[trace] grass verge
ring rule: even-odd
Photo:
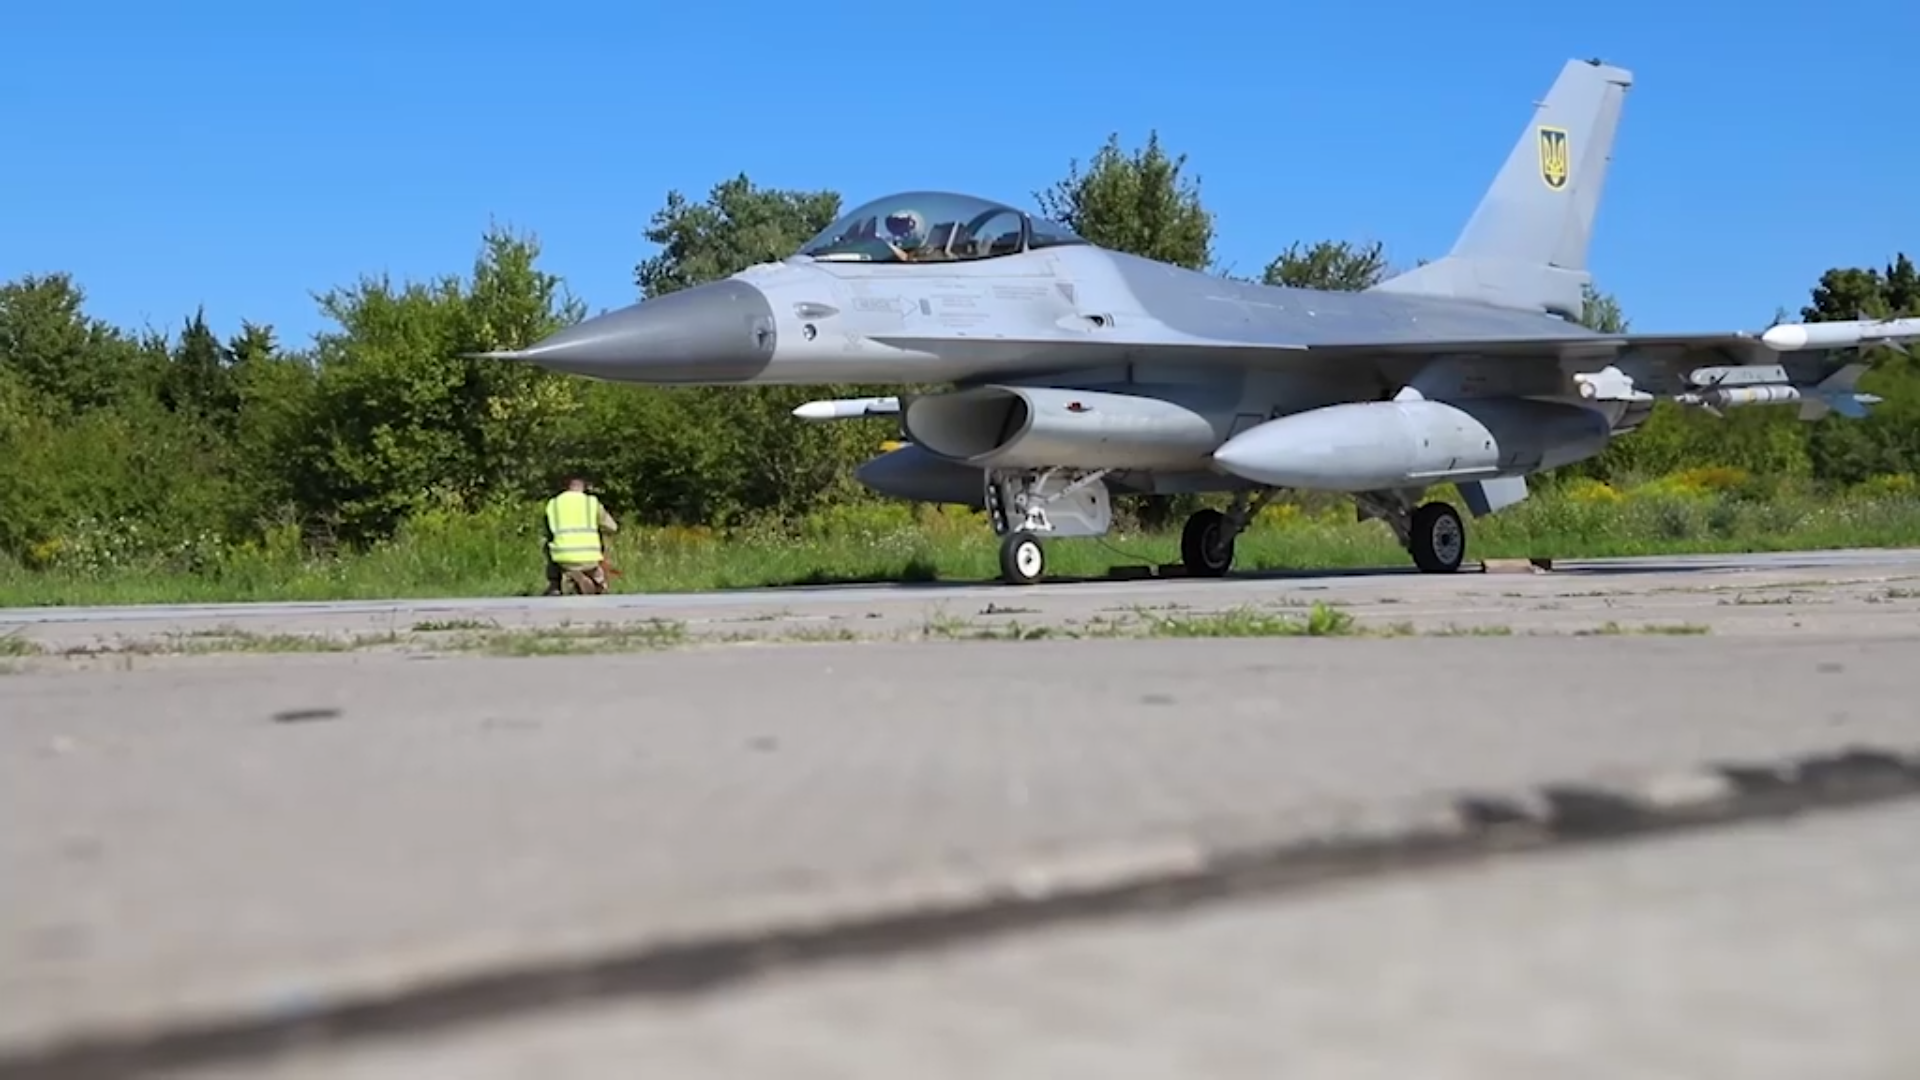
[[[284,538],[168,558],[78,557],[38,570],[0,558],[0,606],[18,606],[530,595],[543,587],[541,555],[532,515],[429,516],[413,521],[394,540],[360,553],[318,559]],[[1597,485],[1544,495],[1471,525],[1470,558],[1576,557],[1906,546],[1920,538],[1920,498],[1907,494],[1753,500],[1732,492],[1667,484],[1642,494],[1621,494]],[[995,579],[997,544],[980,514],[889,503],[838,507],[791,527],[742,529],[725,535],[699,528],[629,528],[613,539],[614,591],[660,593],[809,584]],[[1407,560],[1382,522],[1355,522],[1350,505],[1335,504],[1317,511],[1286,503],[1271,509],[1237,543],[1236,569],[1250,571],[1403,566]],[[1050,574],[1064,578],[1105,576],[1113,568],[1178,562],[1179,536],[1173,531],[1060,541],[1049,546]]]

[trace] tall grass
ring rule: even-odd
[[[536,505],[515,513],[431,514],[414,519],[392,540],[365,552],[323,557],[305,551],[292,530],[271,530],[262,540],[230,546],[211,539],[183,550],[142,554],[99,538],[76,538],[38,566],[0,559],[0,606],[213,601],[529,595],[545,587]],[[1669,477],[1622,492],[1594,482],[1576,481],[1470,525],[1470,557],[1569,557],[1920,545],[1920,497],[1910,477],[1890,477],[1829,497],[1759,484],[1734,470],[1709,470]],[[997,576],[997,543],[980,514],[888,502],[826,507],[798,523],[743,528],[724,535],[700,527],[625,528],[610,542],[618,592],[666,592],[861,581],[990,580]],[[1323,499],[1271,505],[1239,542],[1235,568],[1248,571],[1405,565],[1407,558],[1380,521],[1356,522],[1350,502]],[[1178,532],[1120,532],[1104,538],[1060,541],[1049,546],[1050,574],[1069,577],[1104,575],[1111,567],[1178,561]],[[1459,504],[1456,492],[1435,493]]]

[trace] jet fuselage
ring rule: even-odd
[[[968,261],[913,263],[815,261],[802,255],[750,268],[729,278],[656,298],[586,320],[518,354],[550,368],[592,378],[662,384],[896,385],[1017,379],[1145,364],[1161,369],[1235,367],[1236,348],[1280,350],[1366,340],[1384,357],[1403,349],[1428,358],[1449,339],[1472,342],[1582,333],[1582,328],[1556,316],[1428,297],[1310,290],[1236,281],[1079,243]]]

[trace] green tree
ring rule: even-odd
[[[1583,286],[1584,301],[1581,323],[1589,329],[1606,334],[1623,334],[1629,330],[1629,325],[1616,298],[1609,294],[1598,290],[1589,282]]]
[[[138,391],[165,357],[163,345],[155,356],[155,342],[139,342],[116,328],[84,313],[85,295],[68,274],[56,273],[42,276],[28,275],[0,286],[0,366],[11,369],[45,404],[69,413],[103,406],[125,394]]]
[[[240,332],[228,340],[226,347],[236,367],[243,367],[252,362],[269,360],[281,353],[275,332],[272,327],[243,320]]]
[[[230,444],[235,487],[226,528],[229,536],[249,536],[265,524],[310,524],[318,516],[307,509],[325,506],[316,480],[321,470],[319,456],[326,446],[315,426],[321,416],[319,367],[315,356],[281,350],[267,328],[244,322],[241,332],[227,343],[234,360],[234,382],[239,405]]]
[[[187,419],[164,409],[155,398],[135,398],[68,417],[36,413],[0,436],[0,547],[33,565],[58,562],[86,570],[131,561],[188,555],[198,539],[216,534],[225,524],[225,460]]]
[[[1183,178],[1187,155],[1171,156],[1162,148],[1156,132],[1150,133],[1146,145],[1130,154],[1121,149],[1117,133],[1109,138],[1082,173],[1078,159],[1070,161],[1067,175],[1049,188],[1034,194],[1041,211],[1097,245],[1196,270],[1204,269],[1213,264],[1214,219],[1201,203],[1198,178]]]
[[[463,361],[457,406],[472,420],[464,431],[473,471],[466,487],[508,499],[524,497],[556,482],[551,457],[566,418],[577,409],[580,382],[521,362],[468,358]],[[540,246],[536,237],[492,227],[484,237],[482,250],[473,262],[469,287],[461,302],[456,336],[462,353],[521,349],[585,318],[586,306],[568,291],[559,276],[539,269]]]
[[[1906,254],[1900,252],[1884,269],[1838,268],[1828,270],[1812,290],[1812,302],[1800,309],[1804,321],[1843,321],[1864,318],[1880,319],[1911,316],[1920,313],[1920,271]]]
[[[1920,358],[1879,347],[1863,351],[1861,358],[1873,366],[1859,381],[1859,388],[1884,398],[1863,420],[1827,418],[1810,426],[1809,441],[1815,476],[1843,483],[1857,483],[1875,476],[1920,473]],[[1920,316],[1920,273],[1906,253],[1900,253],[1882,269],[1833,268],[1824,273],[1811,291],[1811,302],[1800,309],[1803,320],[1813,322]]]
[[[661,249],[635,266],[634,278],[643,299],[729,276],[753,265],[785,258],[834,221],[840,210],[840,195],[831,191],[796,191],[758,188],[743,174],[714,185],[704,203],[692,203],[677,190],[667,193],[665,206],[654,214],[644,238]]]
[[[1389,267],[1380,242],[1361,245],[1348,242],[1322,240],[1306,247],[1296,241],[1266,266],[1261,279],[1265,285],[1325,290],[1364,291],[1388,277]]]
[[[66,273],[24,277],[0,286],[0,549],[35,566],[50,561],[97,567],[107,559],[180,552],[201,532],[218,527],[223,501],[222,478],[226,460],[216,434],[194,416],[169,412],[160,398],[170,372],[172,347],[164,335],[150,331],[135,337],[85,313],[85,293]]]
[[[88,570],[137,559],[173,559],[175,567],[194,568],[228,518],[230,458],[218,430],[195,411],[171,408],[164,395],[171,374],[168,341],[151,332],[136,340],[94,319],[60,317],[62,304],[39,309],[56,317],[30,327],[28,356],[45,362],[25,369],[43,377],[37,389],[19,367],[0,365],[0,550],[31,565],[57,564]]]
[[[524,346],[584,315],[556,277],[537,270],[538,243],[494,228],[488,231],[468,282],[454,276],[397,285],[382,275],[320,295],[321,310],[338,326],[315,340],[319,379],[311,399],[313,439],[303,450],[291,488],[301,503],[353,542],[387,535],[408,517],[430,507],[473,509],[491,498],[524,495],[552,478],[541,475],[544,453],[558,439],[560,422],[574,409],[575,382],[514,362],[474,358],[471,353]]]
[[[169,411],[185,414],[197,422],[209,425],[223,435],[231,434],[239,403],[231,368],[232,356],[205,322],[204,309],[199,309],[186,323],[178,341],[171,351],[168,364],[159,378],[159,401]]]

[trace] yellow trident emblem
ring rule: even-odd
[[[1541,174],[1544,182],[1550,189],[1558,191],[1567,185],[1570,174],[1570,155],[1568,135],[1564,129],[1541,126],[1538,130]]]

